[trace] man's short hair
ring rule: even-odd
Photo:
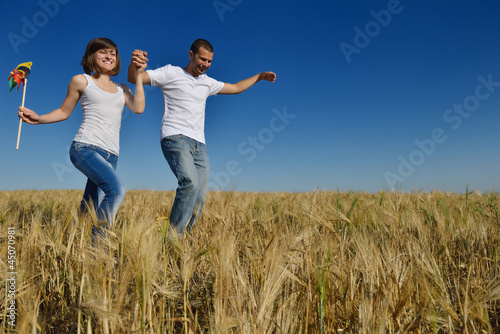
[[[197,39],[197,40],[193,42],[190,49],[193,53],[193,54],[197,54],[198,50],[202,47],[208,51],[213,53],[214,51],[212,46],[207,40],[203,39]]]

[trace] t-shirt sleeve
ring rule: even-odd
[[[151,86],[155,86],[156,87],[160,86],[167,81],[168,76],[171,68],[171,65],[168,65],[152,70],[147,70],[146,72],[149,76],[151,82]]]
[[[210,79],[210,91],[209,96],[212,96],[218,94],[221,89],[223,88],[224,84],[223,82],[216,80],[212,78],[208,78]]]

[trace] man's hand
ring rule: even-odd
[[[276,74],[273,72],[262,72],[260,75],[260,79],[263,80],[269,81],[273,84],[276,78]]]
[[[139,72],[142,72],[147,66],[148,59],[147,57],[147,53],[146,51],[138,50],[136,48],[132,54],[132,62],[136,67],[137,70],[143,70]]]
[[[128,74],[127,79],[131,84],[136,84],[138,76],[142,77],[142,83],[146,85],[150,85],[151,83],[149,77],[145,71],[147,64],[148,60],[147,56],[147,52],[137,49],[133,51],[130,64],[128,70]]]

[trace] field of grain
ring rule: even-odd
[[[92,245],[91,229],[96,217],[79,217],[77,211],[83,191],[73,190],[0,191],[0,269],[3,284],[0,288],[0,333],[496,333],[500,332],[500,198],[498,194],[425,192],[399,193],[327,192],[285,193],[210,192],[202,216],[188,236],[179,239],[168,232],[168,216],[174,196],[173,192],[145,191],[129,191],[121,207],[111,234],[105,245]]]

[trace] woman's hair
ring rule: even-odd
[[[100,68],[96,64],[96,60],[95,55],[99,50],[104,49],[114,49],[116,52],[116,61],[115,66],[109,75],[115,76],[120,72],[121,64],[118,49],[114,42],[107,38],[102,37],[100,38],[96,38],[90,41],[87,46],[86,50],[81,62],[83,69],[86,74],[91,75],[93,71],[96,78],[100,77],[101,73]]]

